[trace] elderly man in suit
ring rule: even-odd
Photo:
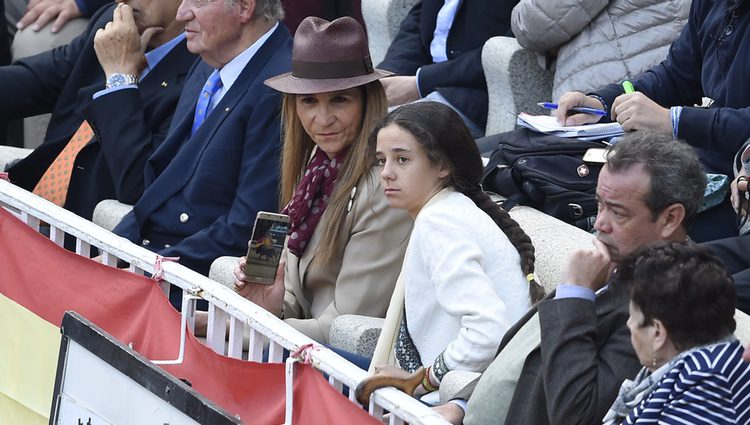
[[[484,43],[491,37],[501,35],[512,36],[510,29],[510,14],[518,0],[422,0],[416,4],[405,18],[384,59],[377,67],[393,72],[398,75],[382,80],[390,105],[395,106],[424,98],[447,104],[460,114],[475,137],[483,135],[487,119],[488,97],[486,82],[481,61],[481,54]]]
[[[115,198],[126,203],[136,202],[143,190],[143,172],[146,159],[164,139],[189,68],[196,59],[187,49],[182,24],[174,19],[180,0],[121,0],[95,14],[87,30],[70,44],[14,63],[0,69],[0,112],[5,117],[17,118],[52,112],[44,142],[30,155],[8,170],[11,181],[89,220],[96,204],[103,199]]]
[[[183,0],[176,18],[186,23],[187,47],[203,59],[190,72],[166,140],[148,160],[145,170],[146,190],[131,211],[113,231],[166,257],[180,257],[180,263],[206,275],[212,260],[223,255],[241,255],[246,251],[254,220],[258,211],[274,211],[279,207],[277,195],[280,141],[280,95],[262,83],[268,78],[291,70],[291,38],[286,28],[278,22],[284,17],[279,0]]]
[[[706,180],[697,156],[689,146],[668,136],[641,130],[628,135],[614,147],[599,177],[597,191],[599,210],[595,226],[598,232],[593,249],[574,251],[569,257],[563,277],[564,281],[550,297],[531,310],[505,334],[495,360],[480,378],[459,392],[458,398],[469,398],[465,419],[461,402],[445,404],[437,408],[454,423],[479,424],[531,424],[538,425],[599,424],[613,402],[624,379],[634,377],[640,366],[632,347],[626,322],[628,317],[628,294],[607,285],[609,275],[615,270],[618,261],[640,248],[657,241],[686,241],[685,225],[696,213],[702,201]]]

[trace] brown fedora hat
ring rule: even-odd
[[[330,22],[318,17],[307,17],[300,24],[294,36],[292,58],[292,71],[266,80],[265,84],[281,92],[293,94],[311,94],[342,90],[359,86],[393,74],[390,72],[373,68],[364,30],[356,20],[350,17],[342,17]]]

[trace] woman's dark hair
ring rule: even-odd
[[[446,184],[469,198],[482,210],[489,215],[508,238],[520,255],[520,265],[524,275],[533,277],[529,280],[529,292],[532,303],[536,303],[544,297],[544,288],[533,278],[535,257],[533,245],[529,237],[509,214],[495,203],[482,189],[483,164],[475,142],[460,116],[448,106],[435,102],[417,102],[400,107],[388,114],[370,135],[370,144],[374,150],[379,131],[390,124],[394,124],[411,134],[422,147],[431,163],[448,168],[450,172]]]
[[[629,292],[631,301],[642,311],[644,319],[640,326],[651,325],[656,318],[664,324],[676,348],[681,351],[694,347],[715,342],[732,334],[737,326],[734,319],[736,303],[736,291],[734,281],[721,261],[706,249],[694,243],[660,242],[632,254],[621,262],[612,282],[613,287],[618,287]]]

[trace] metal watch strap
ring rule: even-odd
[[[116,73],[109,76],[106,81],[105,85],[107,89],[115,87],[123,86],[128,85],[138,84],[139,78],[137,75],[129,74]]]

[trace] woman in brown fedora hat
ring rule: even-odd
[[[245,259],[241,259],[235,271],[235,287],[240,294],[284,318],[287,323],[319,342],[328,343],[330,325],[341,313],[384,317],[399,272],[412,222],[406,212],[389,209],[381,188],[373,155],[367,144],[369,133],[386,114],[387,100],[379,79],[390,74],[372,67],[364,31],[354,19],[345,17],[330,22],[309,16],[300,25],[293,41],[292,72],[266,80],[266,84],[284,93],[282,109],[283,137],[281,191],[283,210],[292,220],[284,255],[285,265],[280,267],[275,284],[270,286],[248,281],[244,273]]]

